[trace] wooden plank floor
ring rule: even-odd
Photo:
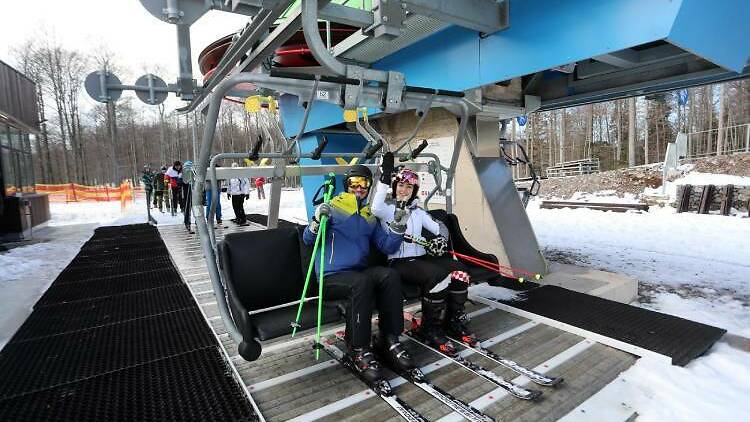
[[[413,342],[405,340],[404,344],[433,382],[453,395],[480,408],[498,421],[554,421],[565,415],[605,386],[636,361],[636,357],[549,326],[533,322],[500,310],[485,309],[483,305],[472,305],[466,310],[475,313],[471,325],[482,339],[498,339],[490,349],[525,366],[565,378],[565,382],[558,388],[541,387],[481,356],[470,354],[467,359],[474,361],[504,377],[543,391],[543,399],[532,403],[508,396],[491,383]],[[231,359],[244,384],[267,421],[299,420],[350,421],[396,421],[401,419],[390,407],[369,392],[361,382],[325,355],[316,361],[311,350],[312,330],[300,333],[292,341],[288,337],[265,342],[262,356],[254,362],[246,362],[237,354],[237,345],[229,336],[220,318],[197,235],[188,234],[182,225],[158,227],[176,265]],[[394,387],[399,396],[430,420],[462,420],[448,408],[411,384],[404,383]],[[241,227],[229,223],[229,228],[216,230],[218,241],[227,233],[261,229],[256,225]],[[325,326],[325,330],[331,334],[344,326]]]

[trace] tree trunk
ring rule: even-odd
[[[719,113],[718,122],[718,131],[717,138],[716,155],[722,155],[726,149],[725,146],[726,135],[725,130],[725,120],[726,90],[726,83],[720,85]]]
[[[636,157],[635,137],[636,135],[636,101],[635,97],[628,98],[628,129],[628,167],[635,167]]]

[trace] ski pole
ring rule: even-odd
[[[310,261],[307,272],[306,277],[295,320],[291,325],[293,329],[291,336],[295,337],[296,331],[300,326],[299,322],[301,317],[301,313],[303,308],[311,276],[314,267],[315,257],[322,238],[320,234],[324,231],[319,229],[315,239]],[[330,185],[331,179],[328,179],[320,188]],[[323,224],[321,220],[321,229]]]
[[[538,280],[542,278],[541,274],[535,273],[530,272],[522,269],[512,267],[501,264],[483,260],[478,258],[467,255],[462,254],[454,251],[447,251],[457,257],[487,268],[492,269],[496,269],[500,274],[501,269],[505,269],[511,272],[515,278],[516,273],[524,274]],[[519,281],[524,282],[523,277],[519,277]]]
[[[312,253],[310,262],[308,268],[305,281],[296,316],[295,320],[292,324],[293,330],[291,336],[294,337],[296,333],[297,328],[301,326],[299,323],[308,288],[311,275],[314,267],[315,257],[318,247],[320,243],[321,235],[321,231],[319,230],[316,236]]]
[[[317,323],[315,339],[315,344],[320,345],[320,336],[322,313],[323,295],[324,275],[325,253],[325,235],[327,227],[328,215],[321,216],[321,225],[320,229],[321,235],[321,247],[318,282],[319,286],[317,317]],[[335,174],[329,174],[328,185],[324,194],[324,203],[328,204],[330,201],[334,185],[333,183]],[[320,347],[315,347],[315,357],[318,361],[320,353]]]
[[[540,280],[542,278],[541,274],[531,272],[521,269],[485,260],[450,250],[448,252],[454,256],[472,263],[479,266],[492,270],[503,276],[510,278],[517,278],[519,282],[523,283],[525,281],[524,277],[516,277],[516,273],[527,275],[536,280]],[[405,236],[407,239],[424,247],[428,247],[429,243],[423,239],[409,236]],[[502,271],[506,269],[506,273]]]

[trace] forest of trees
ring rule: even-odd
[[[116,144],[112,143],[105,104],[98,103],[89,110],[82,111],[83,81],[86,75],[95,70],[105,68],[117,74],[128,74],[130,70],[121,68],[106,51],[90,54],[68,49],[45,37],[14,49],[14,66],[37,83],[37,100],[42,133],[32,141],[37,183],[63,183],[100,184],[118,181],[124,178],[136,179],[145,163],[157,168],[175,160],[185,160],[193,157],[193,122],[197,123],[196,143],[200,142],[202,124],[200,116],[179,114],[162,106],[146,106],[132,96],[124,96],[116,104]],[[662,161],[668,142],[674,141],[677,131],[690,133],[690,155],[716,154],[744,148],[750,119],[750,82],[742,80],[688,89],[687,104],[678,107],[678,93],[674,92],[531,114],[522,130],[514,119],[511,125],[511,137],[524,142],[536,169],[541,170],[556,163],[586,158],[599,158],[603,170]],[[240,104],[228,103],[222,108],[214,151],[248,151],[259,135],[264,138],[264,150],[270,150],[282,138],[273,117],[266,110],[256,115],[247,115]]]

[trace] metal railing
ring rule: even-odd
[[[694,158],[739,153],[750,153],[750,123],[724,127],[724,139],[723,146],[720,152],[717,147],[719,132],[718,128],[709,130],[699,131],[688,133],[687,150],[687,156],[684,158]]]
[[[559,163],[547,168],[545,171],[547,178],[556,177],[561,177],[597,173],[600,171],[600,163],[598,158],[591,158],[585,159]]]

